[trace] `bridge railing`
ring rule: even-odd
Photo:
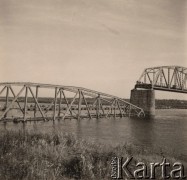
[[[0,121],[6,122],[11,121],[17,122],[22,121],[40,121],[57,120],[64,119],[101,118],[135,116],[139,117],[144,116],[144,110],[118,97],[95,91],[84,88],[71,86],[64,86],[47,84],[31,83],[22,83],[18,82],[16,83],[0,83]]]

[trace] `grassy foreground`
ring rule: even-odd
[[[21,179],[51,179],[49,180],[58,179],[110,179],[111,171],[111,158],[115,156],[121,157],[133,156],[136,162],[140,160],[146,163],[153,162],[161,162],[163,157],[163,152],[156,153],[150,151],[127,145],[120,145],[116,147],[113,147],[77,139],[73,135],[56,132],[55,134],[49,133],[46,134],[37,132],[25,132],[21,131],[17,132],[13,131],[9,131],[0,133],[0,179],[14,179],[12,180]],[[173,158],[168,158],[171,162],[176,160]]]

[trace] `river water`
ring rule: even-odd
[[[27,122],[26,127],[30,130],[34,128],[40,131],[49,132],[57,131],[66,132],[70,132],[74,134],[79,138],[83,138],[92,141],[107,144],[113,145],[114,146],[118,144],[132,144],[138,146],[143,146],[151,148],[159,148],[170,151],[174,152],[180,155],[186,159],[187,157],[187,110],[180,110],[168,109],[166,110],[156,110],[156,117],[153,119],[143,119],[121,118],[116,119],[112,118],[106,119],[107,118],[97,119],[84,119],[79,121],[74,119],[70,120],[58,121],[53,124],[52,121],[48,122],[28,123]],[[6,128],[7,130],[12,129],[18,129],[22,128],[22,123],[16,124],[11,123],[7,123],[5,128],[2,124],[0,129]]]

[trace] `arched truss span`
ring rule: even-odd
[[[68,86],[54,85],[48,84],[30,83],[26,83],[18,82],[16,83],[0,83],[0,120],[5,122],[10,121],[37,121],[42,120],[46,121],[48,120],[65,119],[69,118],[70,119],[94,118],[111,117],[139,116],[144,116],[144,110],[118,97],[80,87]]]
[[[178,66],[159,66],[161,67],[157,67],[147,68],[145,69],[137,82],[135,86],[135,88],[141,88],[150,89],[150,88],[158,90],[169,91],[183,93],[187,93],[187,68]]]

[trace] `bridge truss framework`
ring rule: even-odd
[[[161,67],[156,67],[146,68],[143,72],[136,84],[135,87],[136,88],[154,89],[159,90],[175,92],[183,93],[187,93],[187,68],[178,66],[159,66]]]
[[[19,82],[17,83],[0,83],[0,121],[5,122],[12,121],[16,122],[37,121],[42,121],[66,119],[99,118],[106,117],[104,118],[113,117],[122,117],[129,116],[144,117],[144,113],[143,109],[136,106],[118,97],[95,91],[84,88],[71,86],[64,86],[47,84],[31,83],[23,83]],[[40,96],[40,91],[44,89],[47,90],[44,99],[44,95]],[[49,93],[51,98],[46,97]],[[48,93],[48,89],[50,92]]]

